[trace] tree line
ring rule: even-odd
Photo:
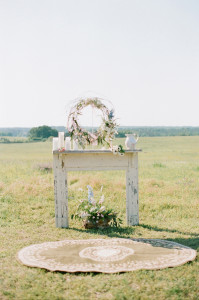
[[[137,133],[141,137],[169,136],[199,136],[199,127],[189,127],[191,126],[183,127],[177,127],[155,126],[123,126],[118,128],[118,133],[115,137],[121,138],[125,137],[125,134],[132,133]],[[5,137],[27,137],[31,141],[41,140],[45,140],[50,137],[54,137],[58,136],[58,131],[62,131],[65,132],[65,136],[68,136],[69,134],[66,128],[62,126],[54,126],[50,127],[46,125],[30,128],[0,128],[0,138],[1,136],[0,142],[6,142]],[[85,127],[85,130],[92,131],[92,128],[88,127]],[[93,128],[95,132],[98,128]]]
[[[199,127],[159,127],[147,126],[145,127],[121,127],[118,129],[118,133],[117,137],[125,137],[125,133],[126,134],[134,132],[138,134],[139,136],[144,137],[166,136],[198,136],[199,134]]]

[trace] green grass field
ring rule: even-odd
[[[107,172],[89,172],[69,173],[69,209],[71,215],[75,210],[77,200],[86,197],[87,190],[85,185],[90,184],[98,196],[102,185],[107,205],[116,207],[120,213],[124,223],[121,228],[112,228],[105,230],[85,230],[80,222],[70,220],[70,229],[60,229],[55,227],[54,212],[53,173],[43,170],[44,165],[50,166],[52,162],[51,143],[9,144],[0,144],[0,264],[0,299],[58,299],[118,299],[199,299],[199,258],[182,266],[155,271],[142,270],[128,273],[114,274],[79,273],[75,274],[57,272],[53,273],[40,269],[23,266],[16,259],[17,252],[22,248],[31,244],[66,239],[79,239],[121,237],[126,238],[130,237],[157,238],[174,241],[191,247],[199,251],[199,137],[158,137],[154,138],[140,138],[137,148],[142,148],[143,152],[139,154],[139,189],[140,211],[140,226],[127,227],[125,219],[125,171]],[[124,138],[116,142],[124,144]]]

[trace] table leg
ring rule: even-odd
[[[130,226],[139,224],[139,213],[138,192],[138,154],[136,153],[132,153],[132,155],[129,155],[128,168],[126,171],[126,207],[127,221],[127,225],[131,225]]]
[[[54,161],[53,159],[54,167],[53,165],[54,173],[54,186],[55,206],[55,211],[56,227],[63,228],[67,228],[68,226],[68,196],[67,179],[67,175],[66,168],[65,168],[63,156],[61,154],[57,155],[54,155]]]

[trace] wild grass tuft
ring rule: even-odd
[[[167,166],[159,162],[154,162],[153,165],[153,167],[158,168],[164,168]]]

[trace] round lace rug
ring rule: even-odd
[[[100,239],[78,240],[66,240],[55,242],[48,242],[29,246],[19,251],[18,258],[22,263],[28,266],[42,268],[52,271],[79,272],[97,272],[110,273],[123,272],[144,269],[160,269],[178,266],[195,259],[196,255],[196,251],[183,245],[168,241],[156,239],[126,239],[118,238],[116,239]]]

